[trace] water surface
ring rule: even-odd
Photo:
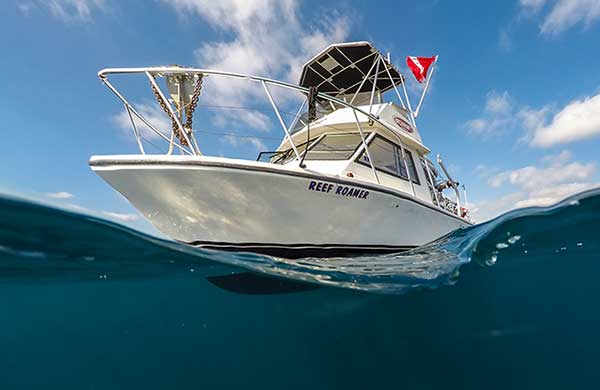
[[[595,364],[600,350],[598,301],[600,266],[600,191],[589,191],[553,207],[519,210],[484,224],[453,233],[429,245],[403,254],[332,259],[307,258],[293,261],[250,254],[206,251],[151,237],[113,223],[12,198],[0,198],[0,388],[104,389],[133,388],[345,388],[537,388],[596,387],[600,376]]]

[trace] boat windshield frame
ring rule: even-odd
[[[353,158],[359,150],[363,146],[362,141],[358,132],[338,131],[333,132],[327,132],[313,138],[309,142],[305,141],[297,146],[298,149],[303,148],[301,152],[302,157],[305,153],[304,161],[348,161],[353,160]],[[348,135],[357,137],[355,146],[351,149],[332,149],[324,152],[329,152],[333,153],[338,152],[345,152],[345,154],[339,158],[314,158],[317,156],[311,156],[311,151],[315,152],[314,148],[323,145],[323,141],[327,139],[327,137],[348,136]],[[271,163],[282,165],[289,163],[293,157],[293,152],[292,147],[278,152],[277,154],[271,157]],[[364,135],[368,143],[371,132],[366,132]],[[309,144],[308,148],[305,147],[308,142]]]

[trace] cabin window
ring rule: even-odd
[[[369,152],[373,161],[373,165],[377,170],[408,180],[408,174],[402,158],[402,149],[397,145],[380,136],[376,136],[369,144]],[[410,172],[411,179],[415,184],[420,185],[419,179],[411,152],[405,149],[406,163]],[[363,151],[358,160],[359,163],[370,166],[369,159],[367,153]]]
[[[345,133],[341,134],[327,134],[310,147],[304,160],[347,160],[352,156],[362,141],[360,135],[357,133]]]
[[[419,177],[415,166],[413,157],[411,152],[405,149],[404,148],[404,152],[406,157],[406,165],[410,171],[411,179],[415,184],[420,185]],[[408,180],[408,175],[406,171],[406,167],[402,161],[402,152],[400,148],[396,147],[398,155],[398,158],[400,162],[401,177]]]
[[[396,176],[400,175],[398,160],[395,149],[395,145],[388,141],[380,137],[376,137],[369,145],[369,154],[373,160],[373,164],[376,169]],[[363,152],[359,160],[361,162],[370,166],[368,154]]]
[[[423,156],[420,156],[420,160],[423,171],[425,174],[426,181],[431,185],[433,186],[437,180],[438,176],[438,172],[437,171],[431,162]],[[427,172],[427,167],[429,167],[429,174]],[[431,177],[429,176],[430,173]]]

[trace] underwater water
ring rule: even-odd
[[[330,259],[308,258],[294,261],[250,254],[202,250],[148,236],[104,220],[0,196],[0,389],[40,388],[51,389],[151,389],[252,388],[319,389],[324,388],[489,389],[526,388],[562,389],[575,387],[598,388],[600,377],[597,361],[600,350],[600,191],[587,191],[550,208],[532,208],[512,212],[489,222],[455,232],[431,244],[401,254]]]

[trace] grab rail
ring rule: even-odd
[[[209,69],[195,68],[185,68],[173,66],[166,67],[151,67],[129,68],[107,68],[98,72],[98,76],[101,80],[127,107],[134,108],[117,90],[108,79],[108,76],[112,74],[148,74],[152,75],[175,74],[185,74],[214,75],[228,78],[248,80],[268,85],[271,84],[306,94],[308,93],[308,88],[264,77],[243,74]],[[345,101],[323,93],[319,92],[317,97],[350,109],[363,115],[367,118],[369,122],[372,121],[400,137],[407,136],[398,132],[395,128],[380,120],[377,116],[370,113]],[[142,115],[134,109],[132,109],[132,113],[138,117],[147,125],[149,125],[142,119]],[[200,152],[191,144],[189,145],[191,154],[197,154]],[[276,114],[280,117],[279,109],[275,105],[273,108]],[[177,123],[181,130],[184,134],[182,123]],[[425,145],[419,144],[422,148],[426,149]],[[416,142],[412,138],[410,142]],[[153,126],[148,126],[152,129]]]

